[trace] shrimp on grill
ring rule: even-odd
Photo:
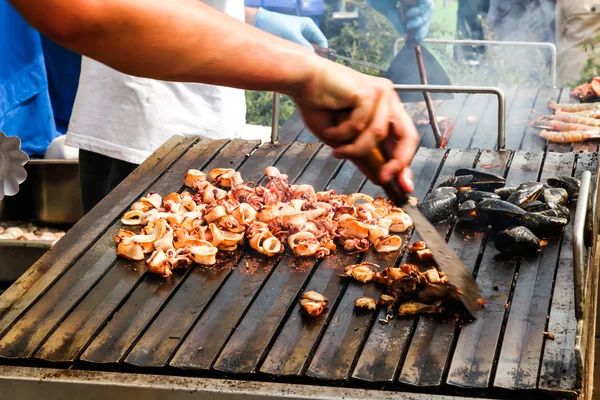
[[[539,136],[551,142],[556,143],[572,143],[595,139],[600,139],[600,129],[590,130],[566,131],[550,131],[544,130],[540,131]]]
[[[557,110],[555,113],[556,115],[563,114],[573,115],[575,116],[591,118],[596,119],[600,119],[600,108],[596,109],[590,110],[575,112],[569,112],[561,111]]]
[[[538,120],[530,122],[533,127],[535,127],[549,130],[560,131],[577,131],[581,130],[585,131],[590,129],[590,126],[581,124],[565,122],[556,120]]]
[[[554,111],[571,112],[576,112],[593,110],[599,108],[600,108],[600,102],[588,103],[573,104],[563,103],[558,103],[551,99],[548,103],[549,108]]]
[[[592,118],[588,118],[573,114],[569,113],[560,113],[555,115],[545,116],[541,119],[546,120],[561,121],[567,123],[571,123],[589,126],[590,127],[600,127],[600,120]]]

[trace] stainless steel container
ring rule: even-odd
[[[11,197],[5,197],[0,203],[0,219],[19,220],[35,220],[41,224],[75,224],[83,215],[81,200],[78,160],[30,160],[25,166],[28,175],[27,179],[21,186],[18,194]]]
[[[51,242],[35,240],[0,240],[0,284],[11,284],[15,281],[41,257],[51,246]]]

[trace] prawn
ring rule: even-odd
[[[542,118],[545,120],[550,120],[561,121],[567,123],[586,125],[586,126],[600,128],[600,120],[592,118],[588,118],[570,114],[568,113],[561,113],[561,114],[545,116]]]
[[[581,124],[565,122],[558,120],[537,120],[531,122],[530,125],[534,127],[551,130],[558,131],[567,131],[588,130],[591,126]]]
[[[574,112],[587,111],[596,109],[600,107],[600,102],[588,103],[571,104],[567,103],[557,103],[553,100],[548,101],[548,106],[552,111]]]
[[[565,112],[561,110],[557,110],[555,113],[556,115],[561,114],[565,114],[574,115],[582,117],[592,118],[596,119],[600,119],[600,108],[597,109],[584,111],[574,112]]]
[[[600,139],[600,129],[593,130],[565,131],[558,132],[556,131],[551,131],[543,130],[538,133],[540,137],[554,143],[571,143],[580,142],[593,139]]]

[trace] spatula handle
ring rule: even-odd
[[[405,27],[408,21],[407,13],[409,8],[413,7],[417,5],[417,0],[401,0],[402,14],[402,19],[404,23]],[[406,45],[416,45],[416,37],[415,39],[416,31],[414,30],[410,30],[406,27]]]
[[[401,189],[397,179],[393,178],[390,182],[382,186],[389,198],[396,206],[400,207],[408,202],[408,197],[405,192]],[[378,173],[386,161],[386,159],[382,152],[377,148],[373,148],[364,160],[366,165],[373,173]]]

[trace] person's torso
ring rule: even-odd
[[[254,137],[245,137],[244,130],[246,108],[244,91],[231,88],[200,84],[168,82],[135,77],[124,74],[88,58],[83,58],[79,87],[69,127],[68,144],[130,162],[139,163],[174,134],[199,135],[214,139],[225,138],[257,139]],[[204,2],[240,20],[244,19],[244,0],[208,0]]]

